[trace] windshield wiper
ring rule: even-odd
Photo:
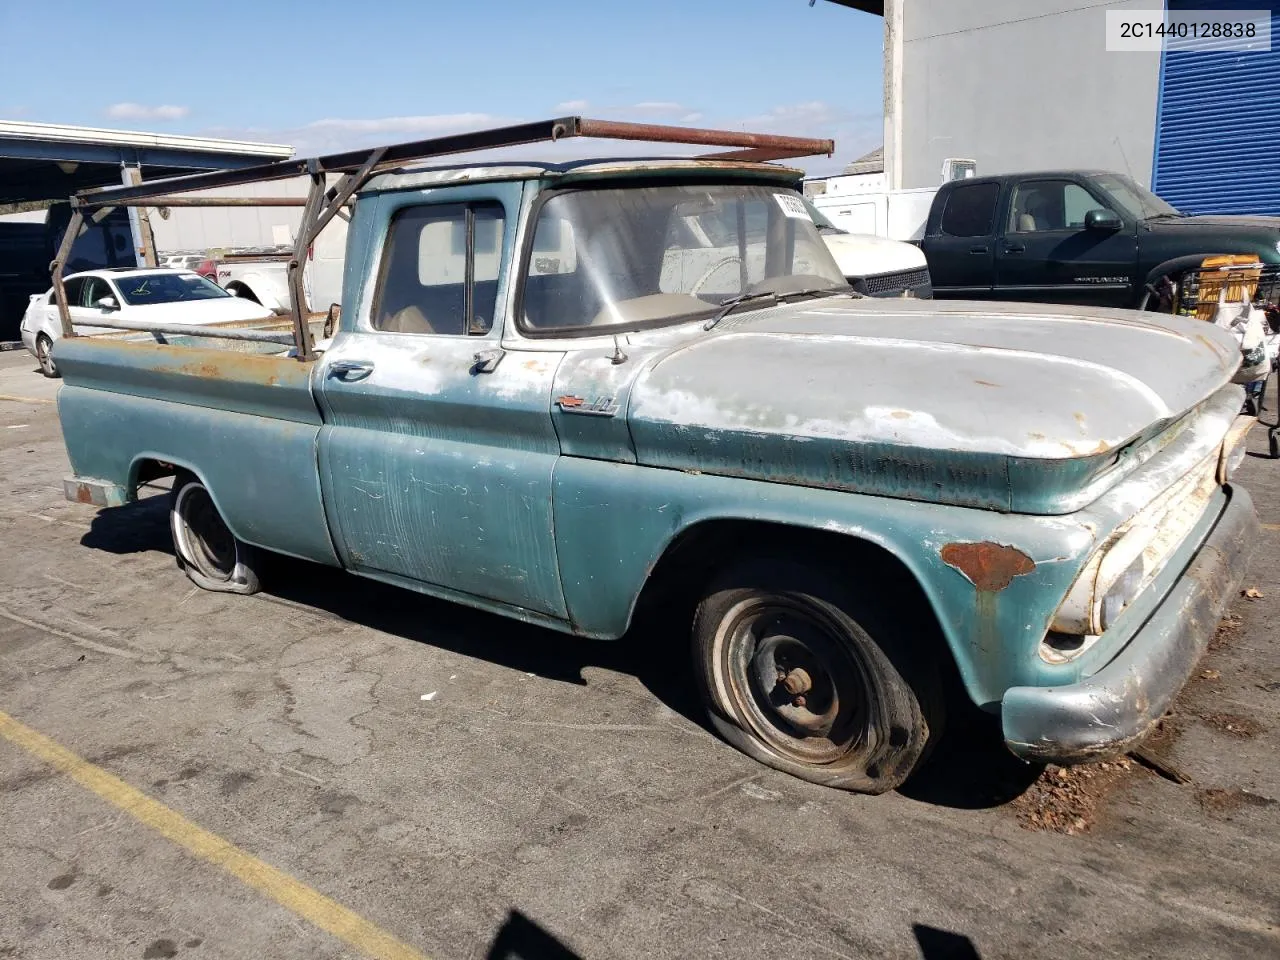
[[[704,330],[711,330],[730,312],[739,305],[759,301],[768,300],[779,301],[779,294],[771,291],[758,292],[741,294],[727,299],[721,302],[717,311],[704,325]]]
[[[784,292],[763,291],[738,295],[721,302],[719,309],[704,325],[704,330],[711,330],[729,313],[735,308],[744,304],[768,300],[780,303],[788,302],[793,298],[813,297],[823,295],[854,294],[853,290],[834,287],[823,287]]]

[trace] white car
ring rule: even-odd
[[[71,319],[77,333],[87,335],[114,332],[114,328],[93,325],[94,320],[161,322],[200,325],[273,318],[272,311],[254,302],[232,296],[212,282],[189,270],[138,269],[85,271],[64,278]],[[63,335],[57,304],[51,287],[45,294],[32,295],[20,326],[22,342],[37,359],[44,374],[49,377],[59,376],[51,352],[53,343]]]

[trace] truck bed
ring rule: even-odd
[[[200,346],[138,342],[111,337],[78,337],[59,342],[57,359],[65,381],[57,402],[76,487],[89,500],[115,506],[135,498],[139,477],[183,468],[203,478],[235,535],[245,542],[321,563],[337,565],[321,500],[316,464],[316,445],[322,421],[311,387],[313,364],[284,355],[266,355],[204,343]],[[238,347],[264,347],[250,342]]]

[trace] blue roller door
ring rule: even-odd
[[[1186,213],[1280,214],[1280,46],[1280,0],[1169,0],[1169,10],[1271,10],[1272,51],[1253,52],[1166,52],[1162,55],[1160,96],[1153,183],[1155,192]]]

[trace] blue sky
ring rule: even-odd
[[[124,5],[93,0],[66,2],[0,0],[0,35],[10,40],[0,61],[0,118],[254,139],[292,144],[305,154],[571,113],[602,117],[834,137],[838,155],[806,164],[813,173],[828,173],[881,142],[882,20],[820,0],[670,0],[619,2],[495,0],[485,3],[395,0],[359,3],[219,0],[201,3],[136,0]]]

